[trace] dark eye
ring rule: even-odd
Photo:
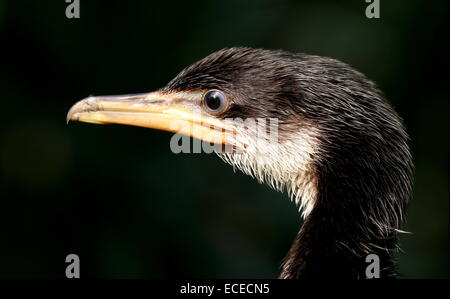
[[[204,104],[207,109],[209,112],[218,113],[223,111],[226,106],[226,98],[224,94],[220,91],[216,90],[211,90],[206,93],[203,98]]]

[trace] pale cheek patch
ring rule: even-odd
[[[255,178],[261,183],[265,183],[275,189],[280,191],[287,190],[290,197],[297,205],[304,218],[313,210],[317,196],[317,181],[313,162],[313,158],[317,156],[319,148],[318,134],[317,130],[311,127],[306,127],[294,133],[289,133],[289,139],[284,139],[278,143],[264,142],[257,140],[250,134],[236,134],[234,142],[241,144],[246,144],[245,151],[234,153],[217,153],[226,162],[245,173]]]

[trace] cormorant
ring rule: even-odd
[[[163,88],[152,93],[118,96],[91,96],[75,104],[68,113],[68,120],[105,124],[110,123],[133,125],[175,132],[218,144],[232,145],[234,150],[218,151],[218,155],[233,166],[279,190],[286,190],[302,211],[304,222],[282,264],[281,278],[366,278],[366,257],[372,253],[379,257],[381,278],[394,277],[396,271],[392,255],[397,246],[397,235],[405,218],[405,208],[410,197],[412,187],[413,167],[407,134],[400,118],[373,82],[347,64],[331,58],[281,51],[236,47],[215,52],[186,68]],[[277,119],[277,142],[269,142],[266,134],[255,134],[248,130],[242,130],[242,123],[236,119]]]

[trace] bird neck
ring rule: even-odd
[[[356,278],[366,278],[366,270],[369,264],[365,259],[371,254],[377,254],[380,264],[380,278],[394,277],[394,266],[391,254],[396,247],[396,230],[388,223],[382,223],[384,217],[379,215],[380,211],[373,207],[379,202],[389,201],[389,194],[380,195],[375,198],[370,198],[375,192],[358,193],[348,186],[353,186],[364,183],[362,178],[357,182],[349,182],[344,179],[336,177],[335,179],[328,177],[319,179],[318,192],[314,208],[307,216],[294,241],[292,246],[283,262],[280,278]]]

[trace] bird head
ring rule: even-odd
[[[277,189],[286,189],[302,210],[305,217],[310,213],[323,194],[346,193],[355,197],[364,192],[373,192],[381,186],[386,186],[385,194],[392,194],[402,206],[405,198],[401,193],[409,194],[410,181],[406,180],[403,186],[397,187],[398,179],[404,176],[410,178],[410,156],[406,142],[407,137],[399,118],[373,83],[363,75],[347,65],[334,59],[309,55],[249,48],[228,48],[211,54],[183,70],[162,89],[151,93],[115,96],[91,96],[75,104],[68,113],[68,120],[102,124],[115,123],[159,129],[189,136],[211,143],[229,146],[216,151],[222,159],[240,170]],[[394,203],[392,209],[401,209]]]

